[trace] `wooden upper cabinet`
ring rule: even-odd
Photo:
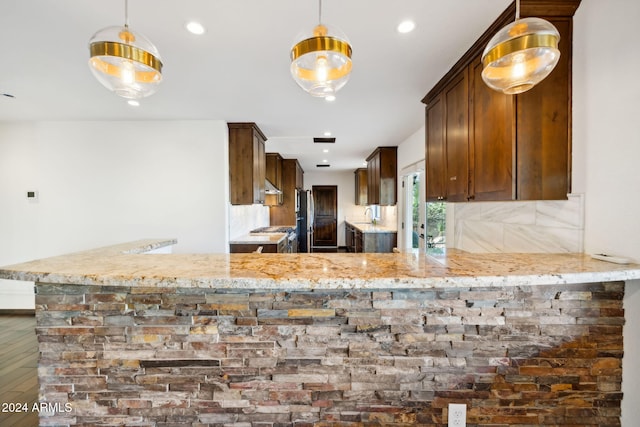
[[[553,3],[546,0],[522,0],[521,17],[538,16],[553,23],[560,33],[560,61],[548,77],[529,91],[516,95],[505,95],[489,88],[482,80],[481,54],[489,40],[495,33],[513,20],[515,9],[513,4],[505,11],[423,99],[426,106],[426,159],[427,201],[446,200],[456,202],[471,200],[554,200],[565,199],[570,191],[571,141],[571,93],[572,17],[581,0],[559,0]]]
[[[481,57],[477,57],[469,67],[470,85],[470,106],[469,127],[470,131],[469,170],[470,176],[469,199],[481,200],[511,200],[515,198],[515,159],[514,155],[515,145],[514,97],[502,93],[492,89],[485,84],[481,76],[482,68]]]
[[[255,123],[228,123],[229,133],[229,163],[230,185],[230,204],[237,205],[263,204],[265,200],[265,178],[266,168],[265,145],[266,138]]]
[[[367,193],[367,204],[372,205],[381,205],[388,206],[397,204],[397,147],[378,147],[367,159],[367,180],[368,184]]]
[[[284,200],[284,194],[282,191],[283,186],[282,171],[282,162],[283,160],[280,154],[276,153],[266,153],[266,179],[270,181],[280,192],[279,194],[265,194],[265,204],[270,206],[275,205],[282,205]]]
[[[444,89],[445,115],[445,130],[446,152],[445,183],[447,196],[447,200],[453,202],[468,201],[468,188],[469,172],[468,163],[469,143],[468,120],[469,114],[468,101],[468,73],[464,70]]]
[[[517,177],[517,199],[522,200],[537,200],[566,199],[571,187],[571,107],[572,103],[571,86],[572,40],[572,17],[545,17],[557,28],[560,34],[559,47],[561,54],[558,64],[549,76],[532,89],[516,97],[517,118],[516,131],[517,149],[516,153]]]
[[[299,190],[303,190],[304,188],[304,172],[301,166],[297,160],[295,162],[295,188]]]
[[[439,201],[444,200],[446,196],[445,185],[444,186],[446,171],[445,153],[444,114],[444,104],[443,97],[439,96],[430,103],[426,108],[426,149],[425,153],[426,171],[426,201]]]
[[[303,181],[303,171],[297,159],[282,159],[282,187],[279,189],[282,191],[283,203],[269,206],[270,216],[270,225],[276,225],[295,226],[297,214],[295,210],[296,204],[296,189],[302,189]]]
[[[368,191],[367,168],[359,168],[354,171],[355,191],[355,204],[364,206],[368,204]]]

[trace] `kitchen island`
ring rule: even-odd
[[[345,222],[345,243],[346,247],[349,252],[382,253],[392,253],[397,244],[397,229],[394,227],[390,227],[372,223],[371,221],[360,221],[347,219]]]
[[[622,305],[626,281],[640,278],[640,265],[612,265],[581,254],[471,254],[451,250],[441,259],[415,254],[150,254],[145,252],[176,243],[172,239],[139,241],[0,268],[0,278],[36,281],[36,312],[40,359],[38,371],[41,401],[51,403],[52,412],[40,412],[41,425],[191,425],[286,426],[447,425],[448,403],[467,403],[468,422],[477,425],[565,425],[602,426],[619,425],[621,392],[624,311]]]

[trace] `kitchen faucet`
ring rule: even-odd
[[[374,224],[375,224],[375,218],[373,216],[373,209],[372,211],[371,207],[366,207],[364,213],[365,220],[367,217],[367,211],[371,213],[371,218],[370,222]]]

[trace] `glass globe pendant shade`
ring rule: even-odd
[[[162,62],[157,49],[149,40],[142,35],[131,30],[125,25],[108,27],[96,32],[89,42],[90,54],[89,66],[96,79],[109,90],[124,98],[131,99],[138,99],[146,97],[156,92],[162,79]]]
[[[319,23],[314,29],[312,36],[305,38],[293,46],[291,53],[291,74],[298,85],[313,96],[326,98],[331,97],[347,83],[352,69],[352,62],[351,57],[352,49],[346,38],[337,35],[337,31]]]
[[[490,40],[483,53],[482,58],[483,67],[482,78],[489,87],[507,94],[515,94],[524,92],[530,89],[549,75],[558,62],[560,55],[558,44],[560,38],[559,31],[548,21],[534,17],[519,19],[503,28]]]

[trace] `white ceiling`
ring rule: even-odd
[[[15,98],[0,96],[0,120],[215,120],[256,122],[268,138],[267,152],[279,152],[286,158],[298,158],[306,172],[316,171],[316,165],[326,159],[332,166],[321,170],[352,170],[361,166],[365,158],[378,145],[397,145],[418,130],[424,123],[424,107],[420,100],[508,5],[511,0],[323,0],[323,23],[341,28],[353,46],[353,70],[350,80],[333,103],[311,97],[296,85],[289,73],[289,51],[300,35],[311,30],[318,20],[318,1],[312,0],[129,0],[129,24],[132,29],[145,35],[158,47],[164,64],[163,81],[157,93],[133,107],[101,86],[88,69],[88,41],[95,32],[105,27],[124,24],[124,0],[3,0],[0,15],[0,46],[3,58],[0,68],[0,93],[12,94]],[[208,30],[203,36],[195,36],[185,31],[184,26],[188,20],[199,20]],[[411,34],[396,33],[397,24],[408,17],[418,25]],[[312,144],[312,136],[322,136],[326,130],[338,139],[335,144]]]

